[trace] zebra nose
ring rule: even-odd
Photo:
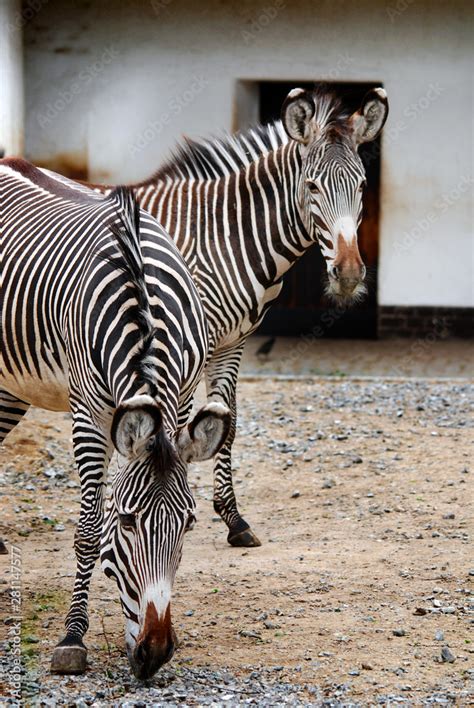
[[[133,655],[132,667],[136,677],[141,680],[146,680],[152,677],[160,667],[166,663],[172,658],[175,648],[174,640],[170,639],[162,644],[157,645],[155,642],[144,640],[136,646]]]

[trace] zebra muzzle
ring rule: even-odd
[[[176,636],[172,626],[170,605],[169,603],[163,615],[159,616],[154,604],[150,602],[147,607],[142,630],[139,635],[135,647],[129,654],[130,665],[137,679],[146,680],[152,677],[160,667],[171,659],[174,653],[176,641]]]

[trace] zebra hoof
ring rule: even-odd
[[[250,528],[248,528],[233,535],[230,532],[227,539],[229,544],[235,547],[258,547],[262,545],[260,541]]]
[[[54,651],[51,664],[51,673],[64,674],[81,674],[85,672],[87,663],[87,650],[85,646],[66,646],[58,645]]]

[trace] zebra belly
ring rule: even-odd
[[[53,411],[66,411],[70,410],[68,390],[68,371],[57,367],[52,370],[45,365],[40,368],[40,376],[23,373],[18,378],[4,371],[3,366],[0,375],[0,387],[20,399],[37,407]]]
[[[270,304],[274,301],[281,291],[282,282],[274,284],[270,287],[265,289],[261,288],[260,297],[258,301],[257,314],[246,313],[238,325],[234,329],[219,337],[216,347],[219,351],[230,347],[245,339],[256,330],[262,321]]]

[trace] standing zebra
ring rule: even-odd
[[[327,264],[327,293],[337,302],[348,305],[365,295],[365,268],[358,249],[357,228],[361,218],[365,171],[357,150],[362,143],[375,139],[384,125],[388,112],[386,92],[378,87],[366,95],[359,110],[351,115],[345,112],[340,101],[333,94],[320,90],[310,92],[300,89],[292,90],[282,106],[282,120],[219,139],[186,143],[172,160],[149,179],[131,187],[142,206],[154,216],[172,236],[191,270],[206,311],[214,344],[212,356],[206,370],[208,396],[227,404],[232,412],[231,433],[217,456],[214,471],[214,507],[228,525],[228,543],[238,546],[255,546],[261,543],[238,512],[232,481],[231,450],[235,434],[237,377],[245,341],[261,322],[267,309],[280,292],[284,275],[311,246],[318,243]]]
[[[0,443],[31,405],[54,410],[72,410],[73,446],[81,482],[81,511],[74,542],[77,569],[71,605],[66,618],[66,637],[55,649],[51,669],[64,673],[81,673],[87,663],[83,637],[88,627],[88,595],[92,570],[100,551],[104,572],[117,581],[126,622],[126,644],[131,665],[138,678],[149,678],[173,653],[174,643],[170,609],[171,588],[180,559],[184,533],[194,522],[195,503],[187,482],[187,461],[212,457],[223,443],[230,427],[230,413],[221,402],[209,402],[187,426],[194,390],[202,374],[208,350],[207,323],[196,288],[177,249],[152,217],[140,210],[129,190],[117,188],[107,198],[42,172],[23,160],[7,159],[0,162],[2,237],[1,249],[2,279],[0,402]],[[114,448],[120,453],[104,520],[104,492],[108,464]]]

